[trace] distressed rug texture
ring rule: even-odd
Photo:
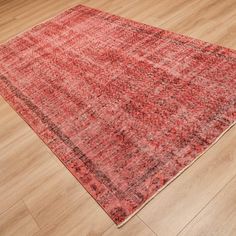
[[[188,166],[222,134],[236,119],[236,52],[231,50],[157,28],[135,22],[90,8],[79,5],[28,31],[0,46],[0,93],[5,99],[24,119],[102,207],[116,224],[121,224],[131,216],[179,173]]]

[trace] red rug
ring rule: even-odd
[[[125,19],[96,10],[79,5],[40,25],[0,46],[0,93],[5,99],[24,119],[103,208],[116,224],[121,224],[182,170],[188,166],[222,134],[236,119],[236,55],[235,51]]]

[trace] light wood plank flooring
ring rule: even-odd
[[[53,235],[96,236],[100,235],[109,236],[118,235],[123,236],[154,236],[195,235],[199,236],[218,235],[236,235],[236,127],[231,128],[219,142],[215,145],[192,166],[159,194],[122,228],[118,229],[97,204],[37,136],[4,100],[0,97],[0,236]],[[220,0],[146,0],[80,0],[0,0],[0,42],[3,42],[21,32],[79,3],[96,8],[141,22],[173,31],[231,48],[236,49],[236,0]]]

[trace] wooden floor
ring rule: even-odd
[[[45,235],[103,236],[124,235],[144,236],[153,235],[163,236],[186,235],[213,236],[236,235],[236,126],[231,129],[224,137],[192,166],[158,195],[122,228],[118,229],[105,213],[35,134],[4,100],[0,97],[0,235],[14,236]],[[86,0],[82,1],[74,0],[0,0],[0,42],[4,42],[11,37],[53,16],[58,13],[79,3],[90,6],[128,18],[204,40],[236,49],[236,0],[145,0]]]

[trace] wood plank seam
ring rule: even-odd
[[[192,223],[197,216],[205,209],[206,209],[209,204],[225,189],[229,184],[230,186],[231,181],[232,183],[233,181],[236,177],[236,173],[220,190],[211,198],[212,199],[208,201],[205,205],[191,220],[178,232],[176,236],[180,235],[187,226]]]

